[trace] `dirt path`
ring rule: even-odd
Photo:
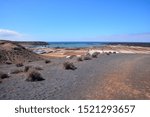
[[[148,80],[150,76],[150,64],[146,66],[146,64],[144,64],[145,61],[146,63],[147,58],[142,56],[140,57],[139,57],[129,60],[127,58],[121,63],[120,63],[118,67],[111,68],[111,71],[108,72],[110,73],[106,75],[103,81],[93,87],[92,92],[88,93],[87,95],[88,99],[150,99],[150,81],[148,81]],[[140,88],[141,84],[143,88]],[[139,64],[140,64],[142,65],[140,67]],[[143,66],[145,66],[144,68],[143,70]],[[144,63],[142,64],[140,63]],[[147,66],[147,70],[146,68]],[[146,80],[144,81],[142,80]],[[147,83],[146,81],[147,80]]]

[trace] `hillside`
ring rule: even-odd
[[[15,63],[20,62],[24,62],[31,61],[40,60],[42,59],[41,56],[36,54],[22,46],[15,42],[7,41],[0,41],[0,63],[5,63],[9,61],[10,62]]]

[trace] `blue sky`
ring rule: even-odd
[[[150,42],[150,0],[0,0],[0,39],[25,40],[57,41],[137,41]]]

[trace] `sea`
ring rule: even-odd
[[[82,48],[93,47],[97,47],[109,45],[119,45],[134,46],[139,46],[146,47],[150,47],[150,42],[48,42],[47,41],[48,45],[33,46],[36,47],[41,47],[41,48],[45,47],[48,48],[46,47],[53,48]]]
[[[94,47],[98,47],[108,45],[124,45],[133,46],[137,46],[150,47],[150,43],[148,42],[143,42],[145,43],[141,42],[48,42],[48,45],[44,45],[44,47],[55,48],[79,48]]]
[[[57,48],[79,48],[92,47],[96,47],[100,46],[107,45],[107,43],[101,42],[48,42],[49,45],[47,45],[48,47]]]

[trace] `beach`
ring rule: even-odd
[[[0,65],[0,71],[9,75],[9,78],[1,79],[0,88],[0,99],[3,100],[66,100],[107,100],[105,99],[115,100],[119,99],[124,100],[150,99],[150,51],[150,47],[133,46],[123,45],[107,45],[107,46],[88,48],[70,48],[72,49],[64,48],[25,48],[25,50],[19,49],[17,51],[25,51],[26,54],[30,53],[30,57],[24,58],[24,60],[19,60],[24,64],[18,68],[16,65],[18,59],[9,59],[10,64],[8,64],[3,60]],[[37,70],[45,80],[39,81],[27,82],[26,80],[28,72],[24,72],[25,66],[32,66],[32,68],[38,68]],[[77,68],[73,70],[64,69],[64,62],[71,62]],[[87,60],[80,61],[76,58],[81,57],[88,55],[91,59]],[[12,73],[12,71],[18,69],[21,71],[16,73]],[[12,44],[9,51],[14,52],[13,56],[17,50],[12,51]],[[95,57],[91,56],[96,52],[99,54]],[[0,49],[4,51],[4,45],[1,45]],[[20,54],[15,56],[22,59]],[[49,60],[50,62],[46,64],[45,60]],[[9,53],[11,52],[6,52],[6,56]],[[43,52],[38,54],[35,52]],[[5,58],[9,58],[9,56]],[[32,61],[28,60],[32,59]]]
[[[118,45],[107,45],[105,46],[98,47],[82,48],[57,48],[59,49],[55,48],[40,48],[40,52],[41,50],[43,51],[42,55],[48,57],[57,58],[58,57],[63,58],[61,57],[73,56],[73,55],[77,56],[84,55],[88,53],[93,54],[91,53],[98,52],[102,54],[107,53],[117,53],[132,54],[150,54],[150,47],[146,47],[134,46]],[[31,49],[35,51],[38,52],[39,48],[33,48]]]

